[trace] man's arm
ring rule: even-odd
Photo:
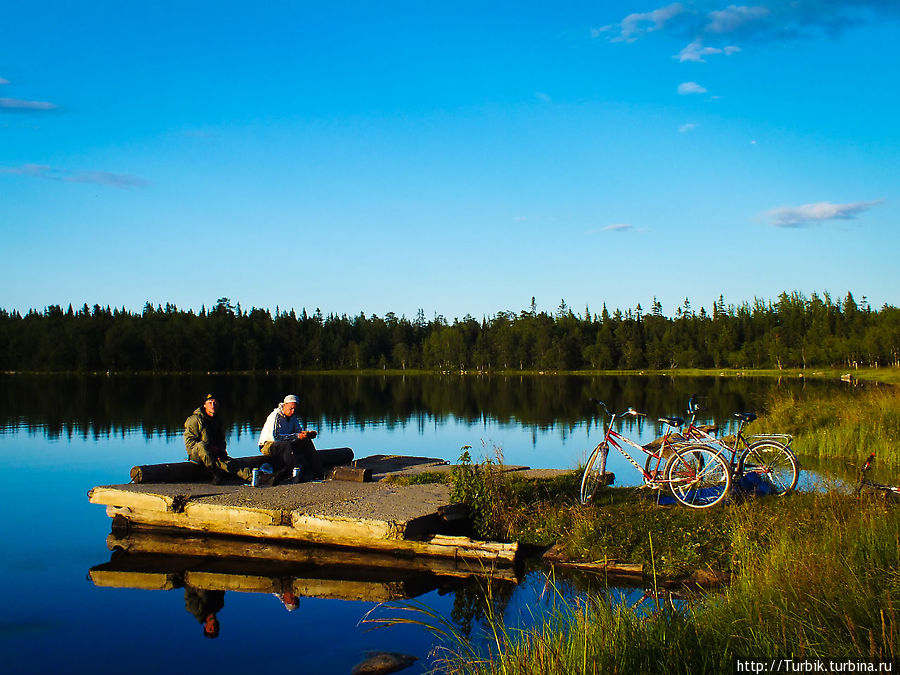
[[[298,418],[294,415],[287,417],[281,414],[277,414],[275,420],[273,435],[276,441],[291,441],[300,437],[297,435],[303,431]]]
[[[191,415],[185,422],[184,440],[185,446],[188,451],[196,445],[197,443],[202,441],[199,425],[199,421],[195,415]]]

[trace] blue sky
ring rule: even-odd
[[[97,303],[139,310],[146,301],[198,309],[224,295],[249,307],[322,309],[326,313],[484,315],[536,305],[552,311],[563,298],[575,310],[648,306],[656,296],[670,316],[687,296],[696,309],[723,294],[727,303],[775,298],[782,290],[866,296],[872,306],[900,303],[897,230],[900,165],[900,8],[895,0],[759,2],[743,5],[717,1],[588,3],[360,2],[32,2],[0,8],[0,306],[8,310]]]

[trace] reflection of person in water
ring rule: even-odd
[[[273,593],[283,604],[286,610],[289,612],[296,610],[299,606],[299,598],[293,593],[289,591],[285,591],[283,594]]]
[[[224,590],[206,590],[185,586],[185,609],[196,618],[199,623],[204,624],[203,633],[206,638],[218,638],[220,625],[216,615],[224,606]]]

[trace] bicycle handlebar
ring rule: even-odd
[[[692,415],[694,415],[702,409],[699,404],[694,400],[698,398],[698,394],[692,394],[689,399],[687,406],[687,412]]]
[[[646,417],[646,414],[638,412],[632,407],[630,407],[621,413],[611,413],[605,403],[597,399],[591,398],[590,402],[594,403],[602,407],[610,417],[620,417],[626,415],[631,415],[637,417]]]

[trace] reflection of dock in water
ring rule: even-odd
[[[449,591],[473,574],[491,574],[494,579],[516,582],[512,568],[506,567],[490,570],[463,560],[404,557],[382,552],[354,552],[343,549],[306,546],[289,542],[258,541],[203,535],[182,535],[156,531],[135,530],[120,536],[109,534],[106,545],[113,551],[110,561],[91,568],[89,576],[95,586],[152,590],[169,590],[186,587],[204,590],[276,594],[292,593],[297,596],[377,602],[412,598],[434,590]]]
[[[213,485],[207,482],[138,483],[95,487],[88,493],[92,503],[107,505],[107,512],[116,524],[135,530],[135,535],[122,540],[138,550],[150,540],[136,534],[138,530],[165,530],[193,536],[194,546],[200,546],[198,536],[241,537],[256,552],[249,557],[259,559],[263,550],[272,552],[270,560],[303,558],[296,544],[341,548],[340,556],[351,559],[359,551],[378,553],[396,565],[448,570],[446,559],[452,568],[467,575],[515,564],[519,545],[475,540],[455,535],[447,483],[400,485],[380,479],[390,475],[414,474],[424,470],[449,469],[441,460],[380,455],[355,461],[357,473],[365,470],[374,480],[363,482],[331,480],[257,488],[245,485]],[[236,552],[232,558],[247,557]]]

